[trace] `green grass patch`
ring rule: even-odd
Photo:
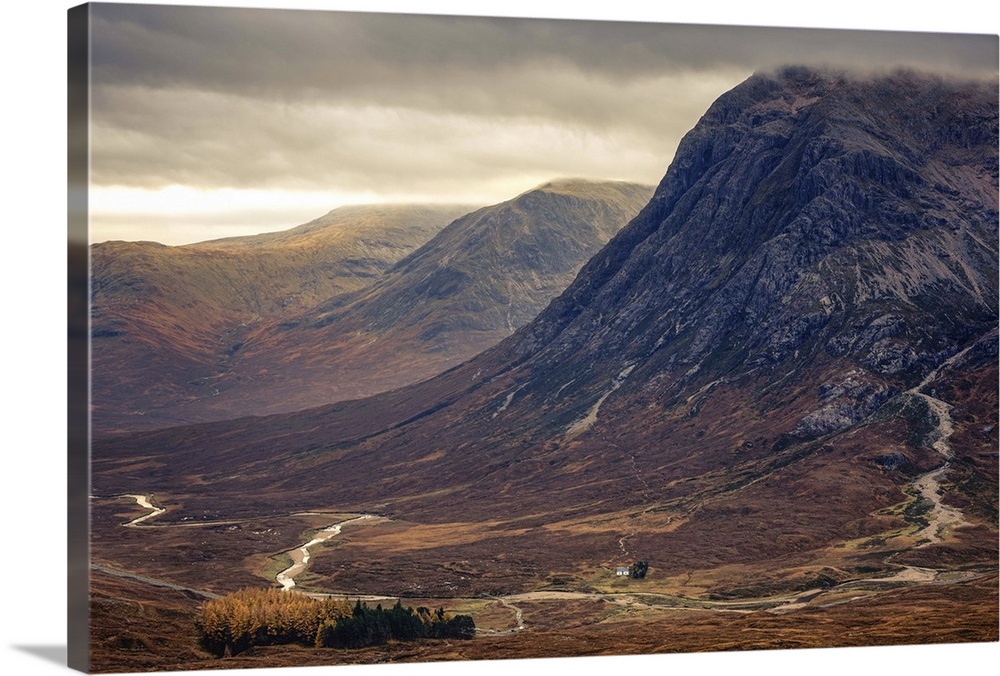
[[[272,555],[267,557],[265,566],[259,570],[259,574],[270,582],[275,582],[276,575],[291,566],[293,562],[290,556],[286,553]]]

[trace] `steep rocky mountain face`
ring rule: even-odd
[[[756,77],[720,99],[682,143],[676,161],[640,218],[587,266],[579,280],[506,350],[503,360],[521,363],[533,373],[524,392],[548,393],[583,372],[600,374],[587,380],[622,385],[618,399],[631,392],[659,401],[743,378],[777,390],[802,385],[821,388],[823,406],[795,428],[812,437],[846,427],[868,416],[891,396],[916,384],[941,362],[993,328],[997,320],[996,99],[990,87],[961,87],[910,75],[863,82],[792,69],[778,78]]]
[[[997,506],[998,130],[996,84],[959,83],[911,73],[866,78],[789,68],[777,74],[755,76],[719,99],[684,140],[650,202],[538,317],[494,348],[432,380],[374,397],[292,414],[180,428],[97,444],[94,453],[94,487],[109,492],[143,487],[177,496],[187,511],[221,514],[278,511],[322,505],[429,522],[502,521],[519,536],[504,541],[505,551],[518,552],[539,537],[554,560],[567,551],[595,565],[618,554],[646,558],[665,576],[721,566],[765,566],[770,576],[832,565],[833,577],[917,565],[996,569]]]
[[[249,334],[242,348],[214,383],[220,394],[205,402],[204,419],[299,410],[323,403],[363,397],[426,379],[462,362],[496,344],[535,317],[556,296],[570,284],[581,267],[649,201],[653,187],[620,182],[603,182],[563,179],[540,186],[509,201],[477,210],[458,219],[367,287],[355,292],[339,295],[297,315],[268,324]]]
[[[183,421],[184,414],[157,416],[165,406],[183,407],[215,392],[210,378],[218,373],[216,367],[238,349],[248,331],[256,324],[296,313],[332,296],[362,288],[472,207],[462,205],[434,206],[343,206],[314,221],[286,231],[172,247],[149,242],[107,242],[91,246],[94,428],[98,431]]]

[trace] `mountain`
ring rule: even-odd
[[[255,324],[300,311],[332,296],[362,288],[472,207],[464,206],[383,205],[341,207],[313,221],[287,231],[244,237],[235,237],[182,246],[167,246],[151,242],[104,242],[90,247],[92,284],[93,392],[95,429],[134,428],[171,420],[157,418],[157,407],[183,405],[212,394],[211,376]]]
[[[556,296],[570,284],[582,265],[640,210],[652,194],[653,187],[627,183],[563,179],[542,185],[506,202],[477,210],[459,218],[362,290],[336,296],[297,315],[263,325],[248,334],[242,346],[213,383],[220,395],[203,402],[202,419],[291,411],[340,400],[363,397],[426,379],[462,362],[498,342],[535,317]]]
[[[953,575],[933,593],[953,599],[965,593],[957,581],[997,574],[998,102],[996,84],[967,83],[907,72],[872,77],[790,68],[754,76],[719,99],[685,138],[651,200],[580,272],[575,281],[535,319],[490,350],[428,381],[370,398],[295,413],[164,430],[94,445],[94,485],[106,493],[143,490],[171,496],[187,513],[229,517],[322,507],[383,514],[403,523],[433,524],[448,542],[419,546],[421,581],[462,561],[467,591],[498,574],[471,533],[526,573],[501,578],[505,590],[531,588],[546,579],[587,579],[614,560],[642,557],[663,580],[717,600],[826,588],[861,578],[896,581],[895,575]],[[333,553],[313,570],[319,579],[347,579]]]

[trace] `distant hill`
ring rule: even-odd
[[[340,207],[311,222],[283,232],[223,239],[183,246],[167,246],[151,242],[108,242],[91,245],[94,425],[96,430],[143,427],[155,420],[157,407],[180,405],[210,395],[217,364],[226,358],[256,324],[293,314],[331,296],[361,289],[472,206],[381,205]]]
[[[371,284],[358,291],[337,296],[290,318],[264,325],[252,333],[215,384],[221,394],[206,402],[202,419],[295,410],[344,399],[359,398],[425,379],[456,365],[504,339],[532,319],[573,280],[580,267],[646,204],[654,188],[629,183],[562,180],[548,183],[501,204],[485,207],[458,219]]]

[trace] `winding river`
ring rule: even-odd
[[[513,612],[512,625],[505,629],[476,628],[479,635],[502,636],[525,631],[527,628],[519,602],[554,602],[576,600],[598,600],[623,606],[650,609],[746,613],[764,611],[781,614],[812,606],[836,605],[903,584],[919,584],[957,582],[977,577],[977,573],[951,574],[947,580],[940,577],[940,570],[907,566],[898,573],[882,578],[848,580],[828,588],[818,588],[790,594],[725,601],[691,598],[659,592],[620,592],[541,590],[492,597],[493,601]],[[385,521],[385,517],[363,514],[327,526],[316,532],[312,539],[287,552],[293,563],[275,575],[275,579],[284,591],[289,592],[296,588],[295,577],[309,566],[312,548],[340,534],[345,526],[376,520]],[[949,466],[945,465],[921,477],[914,484],[922,495],[935,497],[935,512],[930,524],[916,535],[938,541],[945,536],[941,528],[961,521],[961,512],[942,505],[937,495],[938,481]],[[212,599],[216,594],[187,588],[175,584],[91,563],[93,568],[151,584],[193,592]],[[119,496],[133,499],[149,513],[122,524],[126,527],[136,527],[167,510],[152,505],[151,496],[130,494]],[[362,595],[339,592],[319,593],[309,591],[308,596],[315,598],[348,598],[366,601],[395,600],[397,596]],[[950,419],[939,415],[942,446],[938,450],[946,450]],[[169,524],[180,527],[194,524]]]
[[[154,506],[150,501],[150,496],[135,494],[128,494],[121,497],[131,498],[135,500],[139,506],[151,510],[151,512],[128,522],[122,525],[129,527],[134,527],[145,521],[164,513],[167,509]]]
[[[313,539],[286,553],[292,558],[293,564],[277,574],[275,579],[282,587],[282,591],[288,591],[295,587],[294,577],[307,568],[310,558],[309,549],[334,537],[341,532],[343,526],[371,519],[374,517],[368,514],[334,524],[320,530]]]
[[[287,552],[293,561],[292,565],[284,569],[276,575],[276,580],[281,586],[283,591],[289,591],[295,587],[294,577],[307,568],[310,558],[310,549],[316,545],[325,542],[339,534],[344,526],[373,519],[384,520],[384,517],[376,517],[370,514],[364,514],[359,516],[336,523],[319,530],[313,539]],[[129,498],[135,500],[138,505],[151,511],[146,514],[121,524],[126,527],[136,527],[168,510],[152,504],[151,497],[143,494],[126,494],[117,497]],[[210,525],[215,525],[219,523],[231,523],[227,522],[206,522],[187,524],[171,524],[178,527],[188,527]],[[339,596],[339,594],[318,594],[315,596]],[[390,597],[371,597],[381,599]]]
[[[934,442],[930,445],[946,460],[940,467],[919,477],[912,485],[920,495],[932,504],[927,526],[915,534],[917,540],[925,540],[918,548],[943,541],[948,531],[966,522],[960,510],[942,503],[940,482],[948,471],[953,454],[950,447],[949,441],[954,429],[951,413],[952,406],[945,402],[931,395],[926,394],[920,391],[936,379],[940,372],[964,356],[971,348],[971,346],[954,355],[931,372],[916,386],[904,393],[913,398],[923,400],[930,412],[937,419]]]

